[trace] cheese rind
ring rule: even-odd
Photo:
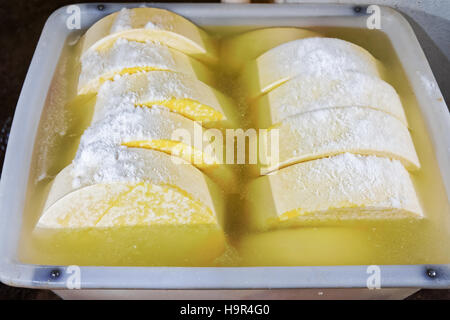
[[[133,41],[145,42],[150,41],[162,44],[182,52],[200,60],[210,63],[216,63],[218,58],[218,52],[217,45],[213,39],[204,31],[185,18],[167,10],[155,8],[135,8],[133,9],[123,9],[105,17],[97,22],[91,27],[87,31],[83,38],[82,55],[86,54],[89,50],[95,50],[100,51],[109,48],[116,39],[121,38]]]
[[[311,37],[316,37],[320,36],[318,33],[300,28],[288,27],[272,27],[248,31],[242,34],[234,35],[221,41],[221,48],[224,64],[233,71],[239,71],[247,62],[256,58],[263,53],[281,44],[289,41]]]
[[[270,130],[278,130],[280,139],[278,143],[279,147],[278,159],[267,164],[262,164],[261,173],[266,174],[279,168],[285,167],[296,163],[330,156],[347,152],[357,154],[382,156],[400,160],[408,169],[415,170],[421,167],[408,129],[397,119],[383,112],[369,108],[355,107],[344,107],[318,110],[301,114],[287,118],[278,125],[274,126]],[[275,150],[270,139],[267,143],[261,146],[269,150]]]
[[[209,69],[200,62],[182,53],[153,42],[145,43],[134,42],[123,39],[117,39],[111,47],[100,52],[93,50],[87,52],[81,59],[81,71],[78,86],[78,94],[86,94],[98,91],[101,84],[106,81],[111,80],[117,75],[135,73],[145,71],[153,71],[158,70],[178,72],[187,74],[204,82],[210,85],[214,85],[214,78]]]
[[[355,106],[372,108],[378,110],[383,111],[395,117],[407,126],[407,120],[399,97],[394,88],[379,78],[357,72],[345,72],[337,76],[330,75],[325,77],[316,76],[300,75],[284,83],[256,101],[254,105],[254,111],[257,115],[257,126],[261,128],[266,128],[276,124],[291,116],[302,113],[326,108]]]
[[[202,121],[202,125],[207,127],[216,126],[231,127],[236,126],[236,116],[233,103],[230,99],[220,92],[212,88],[200,81],[185,74],[163,71],[153,71],[149,72],[129,75],[124,75],[112,81],[108,81],[103,84],[98,92],[93,121],[101,118],[110,112],[115,112],[114,109],[126,104],[131,104],[151,107],[154,106],[160,106],[196,121]]]
[[[246,85],[249,99],[253,99],[272,90],[276,87],[298,75],[313,75],[325,77],[328,75],[337,75],[346,71],[355,71],[371,75],[376,77],[380,77],[377,60],[368,52],[364,49],[352,43],[343,40],[332,38],[307,38],[293,41],[282,44],[266,52],[247,64],[243,72],[242,82]]]
[[[410,177],[407,171],[399,161],[371,156],[362,156],[345,153],[341,155],[297,164],[284,168],[273,173],[256,179],[249,184],[246,198],[248,221],[252,228],[263,230],[310,224],[319,224],[347,220],[371,220],[409,218],[416,219],[424,218]]]

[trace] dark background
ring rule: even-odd
[[[13,115],[23,82],[42,29],[49,15],[59,7],[78,2],[98,2],[100,1],[79,0],[81,1],[71,0],[0,0],[0,105],[0,173],[2,168],[5,149]],[[10,287],[0,283],[0,300],[5,299],[60,299],[49,290],[40,290],[16,288]],[[450,300],[450,290],[421,290],[407,299],[441,299]],[[157,2],[190,2],[188,1],[161,1]],[[219,1],[191,1],[195,2],[221,2]],[[262,0],[253,2],[271,2]],[[128,2],[126,1],[107,1],[111,2]]]

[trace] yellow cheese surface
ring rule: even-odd
[[[208,106],[191,99],[169,99],[171,100],[149,101],[145,101],[138,104],[141,105],[150,107],[153,105],[163,106],[174,112],[178,113],[192,120],[199,121],[212,122],[216,122],[220,121],[225,117],[222,113]]]

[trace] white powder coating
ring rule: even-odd
[[[193,130],[194,122],[172,113],[155,108],[144,108],[131,105],[123,105],[101,120],[96,122],[84,132],[73,164],[72,174],[74,178],[73,187],[77,188],[86,185],[119,181],[137,182],[141,181],[146,171],[143,167],[144,163],[140,162],[134,151],[120,144],[132,141],[158,140],[162,139],[172,140],[172,133],[177,129]],[[160,182],[163,175],[156,175],[156,182]]]
[[[394,116],[407,126],[407,120],[400,99],[394,88],[384,81],[378,78],[358,72],[343,72],[341,75],[331,74],[325,77],[311,76],[300,75],[288,81],[270,92],[264,97],[262,97],[258,107],[263,109],[259,112],[267,112],[270,108],[271,120],[271,124],[275,124],[290,116],[310,111],[334,107],[360,106],[372,108],[383,111]]]
[[[419,168],[420,164],[411,138],[408,129],[397,119],[383,112],[369,108],[353,107],[325,109],[305,113],[285,119],[276,129],[279,129],[280,142],[279,165],[284,166],[294,163],[328,156],[346,152],[370,155],[378,155],[401,160],[406,167],[413,170]],[[268,171],[275,169],[277,165],[268,167]]]
[[[73,168],[71,172],[73,179],[72,186],[74,189],[98,183],[127,182],[134,183],[142,181],[143,178],[148,178],[155,183],[161,183],[164,179],[164,168],[158,168],[158,170],[148,171],[146,167],[145,162],[140,159],[135,150],[122,146],[104,143],[100,141],[99,140],[78,152],[76,157],[73,162]],[[148,172],[156,174],[150,177],[147,177]]]
[[[255,180],[250,185],[248,199],[253,222],[258,228],[267,229],[269,220],[280,217],[286,213],[296,211],[298,215],[282,220],[293,225],[309,220],[318,221],[330,220],[363,219],[390,219],[410,217],[415,218],[422,218],[423,214],[408,172],[398,160],[393,160],[371,156],[363,156],[346,153],[340,155],[302,163],[290,166]],[[264,194],[265,190],[271,190],[271,197]],[[261,201],[256,199],[266,199]]]
[[[95,185],[74,191],[48,208],[40,219],[37,226],[41,228],[51,229],[64,228],[108,227],[165,224],[191,224],[193,215],[210,215],[212,223],[216,220],[212,212],[205,207],[200,209],[192,204],[186,196],[177,190],[156,185],[146,185],[142,184],[130,185],[123,183],[115,183],[106,185]],[[149,189],[154,195],[149,197]],[[155,210],[157,206],[159,211]]]
[[[309,162],[288,168],[284,171],[279,171],[282,177],[295,177],[296,181],[291,187],[295,194],[301,194],[311,188],[308,193],[323,196],[328,200],[322,203],[316,203],[312,210],[317,211],[329,209],[329,204],[334,203],[336,208],[340,202],[346,202],[360,206],[368,206],[368,202],[375,206],[389,208],[404,208],[421,214],[421,212],[409,174],[399,161],[371,156],[367,157],[345,153],[341,155]]]
[[[109,47],[101,51],[94,50],[86,52],[81,59],[81,73],[79,78],[78,89],[79,94],[83,94],[97,91],[103,81],[112,79],[115,75],[125,73],[133,73],[141,71],[160,70],[164,70],[183,73],[200,80],[208,84],[214,84],[214,75],[204,64],[176,50],[171,49],[163,45],[152,42],[137,42],[119,38]]]
[[[225,115],[219,100],[226,101],[226,98],[222,94],[198,80],[185,74],[161,71],[153,71],[151,72],[134,74],[130,75],[116,76],[113,81],[105,82],[101,87],[97,96],[97,102],[95,108],[94,120],[101,118],[109,112],[114,112],[114,109],[124,104],[132,104],[137,105],[145,103],[149,103],[167,101],[174,99],[189,99],[195,101],[212,108]]]
[[[118,225],[131,225],[178,224],[192,224],[192,217],[200,213],[211,215],[211,222],[215,220],[213,214],[205,210],[201,213],[198,207],[192,205],[192,202],[187,200],[186,196],[181,193],[177,190],[164,188],[157,185],[151,185],[151,191],[159,194],[160,198],[153,197],[153,202],[151,207],[148,202],[142,201],[122,201],[121,207],[116,206],[111,208],[101,219],[96,225],[98,227],[112,227]],[[148,199],[148,187],[141,185],[136,185],[127,196],[136,199]],[[154,211],[154,206],[165,208],[165,215]]]
[[[192,207],[192,203],[180,189],[186,192],[195,200],[200,202],[210,210],[202,213],[212,214],[211,221],[215,221],[222,216],[222,208],[219,200],[212,200],[213,194],[217,196],[219,192],[204,175],[190,164],[183,162],[175,164],[167,154],[152,150],[131,148],[127,149],[108,150],[110,155],[116,155],[116,159],[111,162],[104,158],[104,149],[100,146],[98,156],[91,155],[90,164],[96,164],[96,172],[83,172],[83,185],[70,187],[74,165],[69,166],[59,173],[52,185],[45,206],[44,213],[39,220],[38,227],[49,228],[127,225],[158,223],[178,223],[187,224],[191,222],[191,215],[200,212]],[[168,210],[163,214],[153,214],[151,203]],[[96,157],[106,160],[103,164],[92,159]],[[152,198],[145,192],[150,189],[155,193]],[[141,182],[151,183],[151,185],[138,184]],[[168,184],[171,188],[163,191]]]
[[[259,83],[252,90],[251,94],[254,96],[262,92],[266,92],[278,85],[298,75],[314,75],[320,77],[326,77],[329,75],[339,75],[346,71],[354,71],[378,77],[380,76],[378,71],[377,62],[371,54],[364,49],[354,44],[339,39],[331,38],[307,38],[288,42],[278,46],[270,50],[258,57],[255,61],[256,66],[250,67],[247,72],[254,72],[256,68]]]
[[[171,15],[154,13],[153,15],[149,16],[150,21],[146,22],[144,26],[139,26],[133,25],[133,16],[135,11],[125,8],[123,8],[117,15],[112,25],[110,30],[110,34],[116,33],[129,30],[138,27],[150,30],[173,30]]]
[[[144,28],[150,30],[157,30],[162,29],[159,26],[152,22],[148,22],[145,26]]]
[[[122,8],[118,13],[111,27],[110,32],[111,34],[128,30],[132,29],[132,23],[131,12],[130,10],[126,8]]]
[[[216,224],[217,220],[213,213],[207,207],[193,206],[193,202],[177,190],[170,188],[163,188],[157,185],[145,185],[139,184],[132,187],[119,183],[109,185],[96,185],[75,191],[62,200],[57,202],[46,211],[39,221],[37,227],[46,229],[69,228],[104,227],[132,226],[141,225],[188,225],[199,222],[192,218],[204,215],[202,223]],[[149,189],[158,196],[149,197]],[[115,206],[110,206],[110,202],[116,202]]]
[[[110,49],[101,51],[93,50],[87,52],[81,59],[81,71],[79,81],[78,89],[81,90],[86,86],[99,86],[101,77],[106,78],[111,76],[127,68],[147,67],[160,70],[169,70],[176,71],[180,69],[173,57],[170,49],[162,45],[154,43],[143,43],[131,41],[119,38],[114,43]]]
[[[119,38],[142,42],[148,41],[163,44],[173,49],[175,49],[188,55],[192,55],[205,62],[212,63],[216,63],[218,59],[218,51],[217,42],[209,37],[207,33],[185,18],[170,11],[156,8],[136,8],[132,9],[125,9],[107,16],[97,22],[91,27],[87,31],[84,36],[81,51],[83,57],[89,50],[103,50],[111,46],[114,41]]]
[[[172,98],[183,99],[193,99],[199,101],[202,87],[201,85],[194,83],[197,82],[193,79],[184,75],[171,73],[150,74],[149,72],[147,79],[151,86],[152,90],[148,90],[140,97],[145,101],[156,101],[167,100]]]

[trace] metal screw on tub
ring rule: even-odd
[[[52,270],[51,270],[50,274],[50,278],[54,280],[59,278],[61,274],[60,270],[58,269],[54,269]]]
[[[433,269],[427,269],[426,273],[429,278],[435,278],[437,276],[437,272]]]
[[[97,9],[101,11],[103,11],[105,7],[105,6],[100,4],[100,5],[97,6]]]
[[[357,13],[360,13],[362,9],[361,6],[356,6],[352,9]]]

